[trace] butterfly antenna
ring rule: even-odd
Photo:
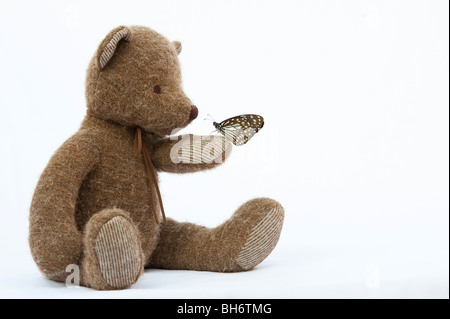
[[[209,114],[207,114],[207,117],[203,120],[209,120],[215,122],[214,118]]]

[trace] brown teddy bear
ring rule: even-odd
[[[136,282],[146,268],[182,269],[227,272],[245,271],[253,268],[270,254],[279,239],[284,217],[283,207],[277,202],[267,198],[257,198],[244,203],[228,221],[215,228],[208,228],[190,223],[182,223],[165,217],[157,182],[156,171],[182,173],[211,169],[219,165],[229,155],[230,144],[223,137],[211,139],[193,136],[169,137],[174,129],[186,127],[198,115],[198,111],[182,90],[178,55],[181,51],[181,42],[171,42],[151,29],[140,26],[127,27],[121,26],[111,31],[101,43],[87,70],[86,88],[87,112],[79,130],[56,151],[42,174],[35,190],[30,209],[30,228],[29,241],[33,258],[41,271],[50,279],[64,283],[69,274],[66,270],[69,265],[78,267],[81,285],[98,289],[121,289],[129,287]]]

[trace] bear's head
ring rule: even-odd
[[[121,26],[111,31],[101,43],[87,70],[86,91],[87,107],[89,111],[106,120],[112,121],[127,126],[138,126],[147,132],[162,136],[170,134],[174,129],[184,127],[197,117],[198,110],[182,90],[180,66],[177,55],[181,52],[181,43],[177,41],[171,42],[161,35],[151,29],[140,26],[127,27]]]

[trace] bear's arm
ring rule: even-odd
[[[47,262],[52,259],[54,264],[64,263],[69,264],[76,264],[81,256],[78,256],[82,250],[82,233],[77,228],[74,213],[79,189],[86,176],[100,160],[100,152],[91,136],[78,132],[70,138],[55,152],[40,177],[33,196],[30,211],[30,229],[29,240],[32,253],[34,257],[40,260],[44,256],[48,256]],[[51,270],[53,265],[43,265]]]
[[[230,142],[221,136],[199,136],[190,134],[186,135],[166,138],[155,141],[150,149],[152,149],[152,161],[156,169],[160,171],[178,173],[184,173],[200,171],[214,168],[223,163],[230,154],[232,148]]]

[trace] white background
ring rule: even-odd
[[[0,105],[1,109],[0,154],[0,297],[125,298],[402,298],[449,298],[449,33],[448,0],[421,1],[240,1],[20,1],[0,0]],[[148,270],[133,288],[125,291],[100,292],[85,288],[71,289],[43,278],[31,258],[27,242],[29,203],[39,176],[54,151],[77,130],[85,113],[84,80],[88,62],[105,35],[117,25],[147,25],[171,39],[184,43],[181,55],[185,91],[200,109],[200,118],[184,131],[208,135],[213,128],[204,118],[208,112],[217,120],[244,113],[257,113],[265,116],[265,127],[247,145],[235,148],[229,162],[214,171],[184,175],[160,174],[161,188],[167,216],[213,227],[227,219],[241,203],[254,197],[265,196],[277,199],[285,207],[286,217],[280,242],[272,254],[254,271],[230,274],[184,271]]]

